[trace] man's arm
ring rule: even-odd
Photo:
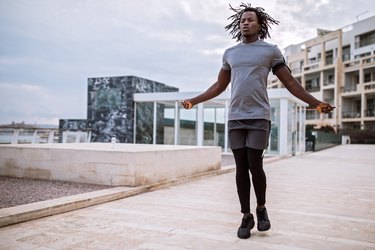
[[[330,104],[320,101],[314,97],[304,89],[300,83],[293,77],[287,67],[282,67],[276,71],[276,75],[278,78],[284,85],[289,91],[291,93],[298,98],[303,101],[307,103],[321,113],[327,113],[331,112],[334,108]]]
[[[204,102],[213,98],[217,96],[223,92],[226,89],[230,82],[231,75],[231,71],[227,70],[221,69],[218,75],[218,80],[209,88],[203,93],[197,96],[190,99],[185,100],[181,102],[185,109],[189,109],[193,107],[195,105],[199,103]]]

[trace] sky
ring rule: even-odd
[[[228,5],[236,6],[245,1],[203,0],[105,0],[0,0],[0,124],[25,122],[31,124],[48,124],[57,125],[59,119],[87,119],[87,79],[93,77],[133,75],[164,83],[178,88],[182,91],[204,91],[216,81],[221,65],[221,58],[225,49],[236,44],[223,27],[229,23],[227,19],[232,13]],[[363,19],[375,15],[373,0],[264,0],[251,1],[252,7],[263,7],[267,13],[281,23],[270,30],[271,38],[264,41],[277,45],[281,49],[293,44],[297,44],[315,37],[317,28],[336,30]]]

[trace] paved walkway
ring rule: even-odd
[[[241,240],[236,237],[236,231],[241,219],[235,187],[233,172],[204,178],[114,201],[57,215],[0,228],[0,249],[168,249],[321,249],[375,249],[375,145],[345,145],[318,152],[267,163],[264,167],[268,177],[267,205],[272,225],[271,231],[261,233],[253,229],[251,239]],[[252,207],[255,207],[254,198],[252,196]]]

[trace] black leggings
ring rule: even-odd
[[[245,147],[247,148],[232,149],[234,156],[236,164],[236,179],[237,191],[239,198],[241,206],[241,213],[250,213],[250,186],[251,186],[249,174],[250,169],[253,184],[257,201],[257,205],[261,206],[265,204],[266,188],[266,177],[265,173],[263,169],[263,149],[256,149]]]

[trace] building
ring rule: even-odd
[[[134,111],[133,94],[138,93],[163,92],[175,92],[179,89],[154,81],[134,76],[122,76],[120,77],[108,77],[88,78],[88,85],[87,127],[91,132],[91,142],[107,142],[111,140],[111,137],[115,136],[119,142],[128,143],[136,142],[139,143],[150,143],[149,138],[134,138],[134,117],[137,117],[137,123],[142,125],[143,130],[149,130],[152,124],[147,123],[151,114],[150,107],[145,107],[144,112],[135,115]],[[159,120],[163,118],[163,113],[159,112],[157,116]],[[161,126],[158,131],[162,134],[163,132]]]
[[[344,130],[375,129],[375,16],[374,16],[333,31],[318,29],[316,37],[296,45],[291,45],[285,48],[284,57],[293,74],[301,83],[306,90],[319,99],[332,104],[337,107],[337,110],[328,115],[321,115],[314,111],[306,111],[306,125],[314,125],[316,129],[325,126],[331,126],[335,131]],[[270,76],[268,84],[268,88],[283,88],[282,83],[274,76]]]
[[[133,94],[138,93],[163,92],[175,92],[179,89],[172,87],[162,83],[134,76],[120,76],[116,77],[97,77],[88,79],[88,94],[87,119],[60,119],[59,126],[62,135],[64,131],[79,131],[84,130],[88,131],[89,138],[88,141],[95,142],[110,142],[112,137],[115,136],[118,142],[125,143],[152,143],[152,138],[146,137],[134,137],[134,118],[137,117],[137,122],[142,129],[146,131],[150,130],[153,125],[146,122],[153,113],[149,111],[152,107],[145,106],[143,112],[135,115],[134,111]],[[160,111],[157,115],[159,120],[165,116]],[[163,130],[161,126],[158,131],[162,138]],[[158,142],[163,144],[163,141]]]

